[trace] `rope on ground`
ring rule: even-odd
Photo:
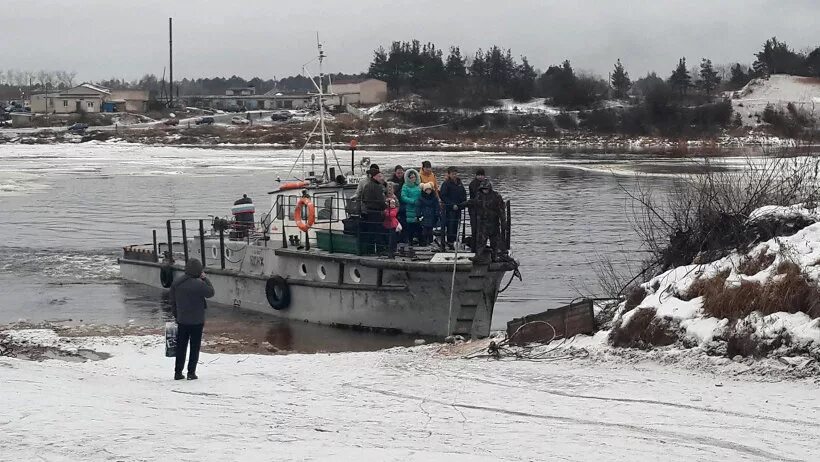
[[[509,358],[516,360],[522,360],[542,362],[585,358],[589,356],[589,351],[583,348],[576,348],[569,346],[575,341],[575,336],[563,339],[559,344],[540,352],[539,347],[544,347],[555,341],[557,334],[555,328],[546,321],[537,320],[528,322],[519,327],[510,337],[506,337],[500,341],[491,341],[488,347],[476,350],[461,357],[465,359],[486,358],[499,360]],[[546,324],[552,332],[551,338],[521,345],[510,345],[511,340],[525,327],[533,324]],[[557,357],[552,354],[560,349],[566,353]]]

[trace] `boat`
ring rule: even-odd
[[[234,204],[233,218],[166,220],[163,231],[153,230],[153,243],[124,246],[118,262],[123,280],[166,289],[184,273],[185,262],[190,258],[200,259],[215,290],[212,301],[240,309],[249,309],[292,320],[342,327],[444,338],[454,335],[480,339],[490,334],[493,311],[505,274],[518,275],[518,262],[508,257],[494,261],[477,260],[464,243],[470,241],[468,221],[463,217],[458,243],[453,250],[444,250],[444,244],[414,248],[406,254],[389,258],[379,252],[379,247],[356,226],[355,192],[370,161],[365,158],[357,166],[352,156],[350,170],[343,173],[325,128],[322,62],[326,55],[318,43],[318,79],[311,78],[315,83],[319,118],[294,165],[301,161],[306,169],[308,145],[316,134],[321,136],[322,172],[315,174],[315,155],[311,155],[311,168],[303,177],[281,181],[278,187],[270,191],[271,207],[257,222],[253,217],[256,208],[241,200]],[[510,205],[507,201],[507,227],[504,234],[509,248]],[[329,151],[336,160],[336,167],[329,165]]]

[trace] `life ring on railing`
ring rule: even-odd
[[[287,308],[290,304],[290,300],[291,298],[289,286],[284,278],[277,276],[273,276],[267,280],[265,289],[266,297],[271,307],[277,310],[281,310]]]
[[[298,228],[304,232],[308,232],[315,222],[315,218],[316,214],[315,210],[315,206],[309,198],[305,197],[301,197],[296,203],[296,208],[294,218]],[[307,211],[308,215],[305,221],[302,216],[302,211],[303,207],[307,207]]]
[[[174,272],[173,268],[169,265],[165,265],[160,268],[160,281],[163,288],[170,288],[173,282],[174,278]]]

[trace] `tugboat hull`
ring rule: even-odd
[[[493,309],[503,276],[509,269],[500,264],[474,265],[467,258],[459,259],[452,284],[453,264],[438,264],[398,261],[260,247],[244,253],[242,260],[231,262],[225,269],[209,267],[206,271],[215,291],[214,302],[242,309],[248,309],[290,319],[327,325],[442,337],[453,334],[477,338],[489,336]],[[162,288],[164,272],[173,278],[182,277],[184,264],[170,265],[133,257],[138,250],[131,246],[119,262],[123,279]],[[270,299],[271,281],[276,275],[283,280],[289,293],[287,306],[276,309],[283,297]],[[451,284],[454,290],[451,308]]]

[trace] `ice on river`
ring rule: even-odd
[[[819,460],[817,386],[807,382],[754,383],[650,365],[631,365],[583,360],[542,362],[469,360],[438,354],[438,345],[378,352],[277,356],[202,354],[198,381],[172,381],[172,360],[164,358],[161,337],[78,338],[58,339],[49,331],[11,331],[16,338],[67,349],[90,348],[113,355],[110,359],[80,363],[57,360],[39,362],[1,357],[0,429],[0,460],[161,460],[465,460],[653,461],[658,460]]]

